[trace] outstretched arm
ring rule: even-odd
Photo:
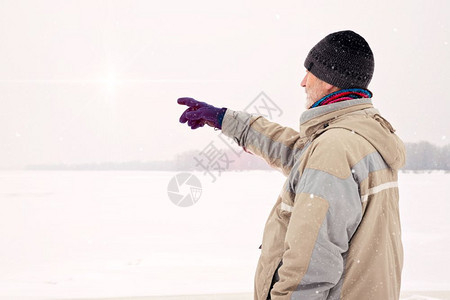
[[[208,125],[222,130],[225,135],[231,138],[246,151],[257,155],[262,158],[270,165],[275,168],[279,169],[287,176],[290,172],[295,161],[295,157],[300,154],[305,145],[305,140],[300,138],[300,134],[291,128],[282,126],[276,123],[269,121],[261,116],[254,116],[245,112],[240,112],[225,108],[217,108],[206,103],[198,101],[192,98],[179,98],[177,103],[189,106],[183,113],[180,118],[181,123],[187,123],[193,129]]]

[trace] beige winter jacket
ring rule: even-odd
[[[399,211],[399,196],[397,182],[398,169],[404,165],[405,155],[403,143],[394,133],[394,129],[373,107],[371,99],[354,99],[311,109],[303,113],[300,119],[300,132],[269,121],[262,117],[228,109],[223,119],[222,132],[232,138],[246,150],[263,158],[272,166],[281,170],[287,179],[265,225],[260,256],[255,276],[254,299],[265,300],[270,296],[272,300],[303,299],[337,299],[360,300],[366,299],[387,300],[399,298],[403,257]]]

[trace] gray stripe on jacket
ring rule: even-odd
[[[348,243],[356,230],[362,218],[362,208],[358,186],[352,176],[342,179],[320,170],[306,168],[295,190],[296,194],[304,193],[314,195],[322,198],[328,201],[329,205],[328,213],[321,226],[312,255],[308,269],[297,288],[293,293],[291,299],[299,300],[308,299],[327,299],[329,293],[332,288],[338,284],[343,274],[344,266],[343,254],[348,250]]]
[[[376,151],[367,155],[352,167],[353,176],[359,184],[369,177],[369,173],[390,168],[383,159],[381,155]]]

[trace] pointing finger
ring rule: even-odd
[[[177,101],[178,104],[186,105],[190,107],[199,107],[201,102],[198,101],[192,98],[186,97],[182,97],[184,98],[179,98]]]

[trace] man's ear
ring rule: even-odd
[[[326,82],[324,82],[324,87],[328,94],[339,90],[341,89],[333,85]]]

